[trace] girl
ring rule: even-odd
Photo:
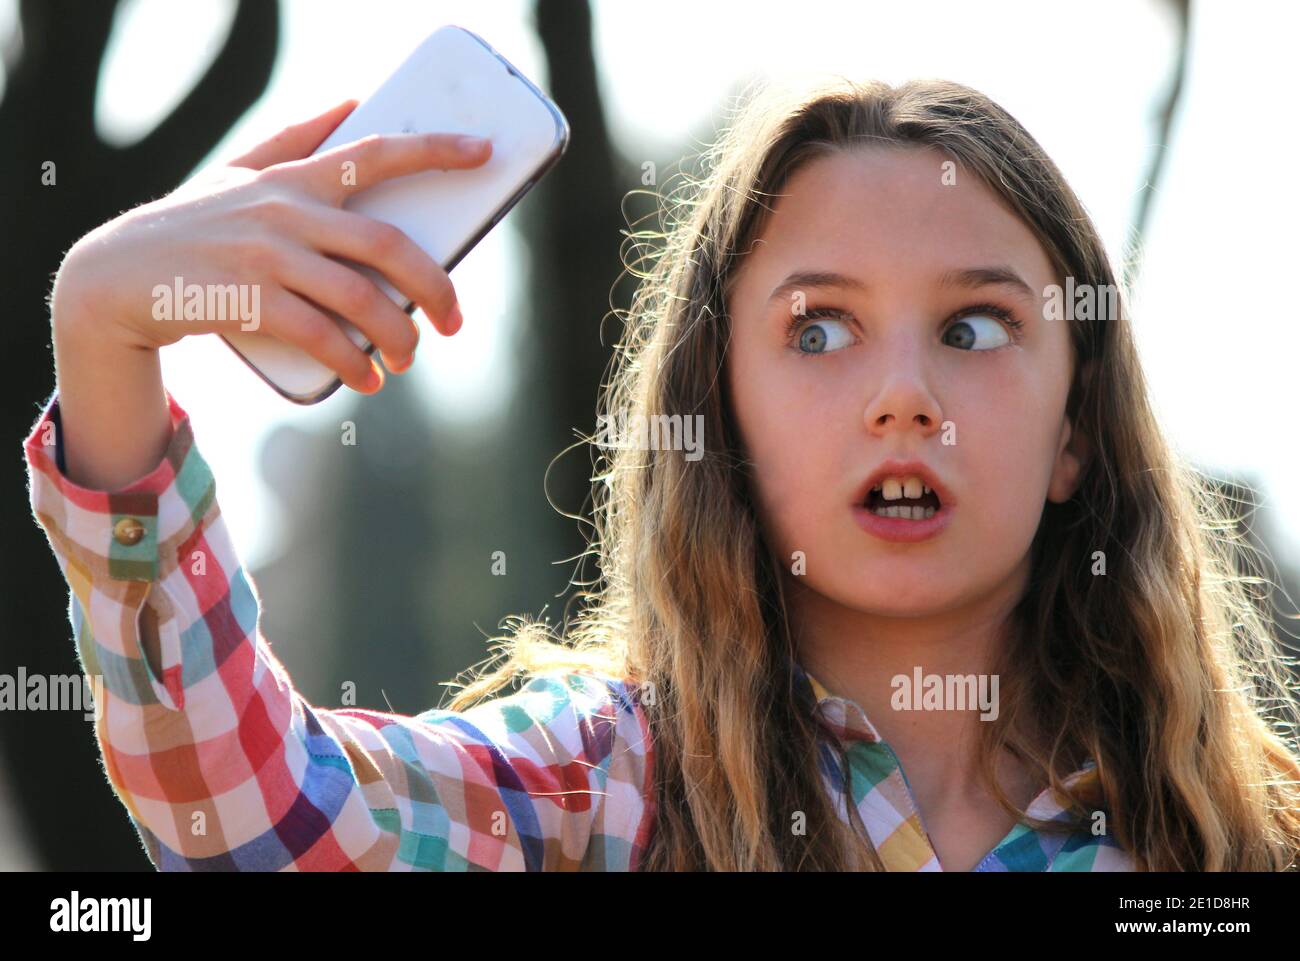
[[[1300,847],[1300,768],[1289,732],[1297,712],[1279,654],[1236,568],[1225,509],[1202,478],[1175,458],[1156,425],[1124,312],[1058,316],[1059,290],[1113,292],[1116,281],[1094,227],[1057,169],[1015,119],[979,93],[952,83],[835,83],[755,96],[707,157],[706,175],[675,201],[670,229],[638,294],[601,413],[615,423],[700,416],[705,454],[617,440],[604,450],[595,516],[602,580],[563,639],[533,620],[519,620],[498,664],[441,709],[414,717],[306,704],[259,632],[259,600],[233,549],[186,414],[160,382],[158,348],[226,321],[153,321],[147,297],[156,282],[261,284],[264,332],[306,349],[362,393],[380,389],[384,375],[315,309],[331,306],[366,330],[393,372],[407,368],[419,332],[368,280],[324,255],[340,255],[383,271],[449,336],[461,325],[449,278],[402,234],[344,210],[339,164],[354,160],[365,183],[433,166],[476,166],[488,149],[455,152],[449,137],[374,137],[309,158],[352,103],[285,132],[219,171],[102,226],[72,247],[56,279],[51,305],[58,387],[26,443],[34,508],[75,596],[70,613],[84,670],[104,676],[106,705],[96,729],[110,779],[159,869],[1289,870]]]

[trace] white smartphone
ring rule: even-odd
[[[317,149],[316,154],[374,133],[446,132],[479,134],[492,139],[491,157],[477,168],[428,171],[393,179],[358,192],[345,201],[344,208],[397,226],[448,272],[476,245],[561,157],[569,140],[568,122],[555,104],[479,35],[450,24],[431,33],[366,102],[361,103]],[[293,402],[306,405],[323,401],[343,384],[335,372],[295,346],[249,330],[220,336],[272,389]],[[368,276],[409,315],[416,306],[379,273],[364,265],[348,264]],[[365,334],[341,316],[322,308],[368,355],[376,349]]]

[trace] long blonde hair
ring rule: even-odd
[[[1032,230],[1061,275],[1102,290],[1119,289],[1096,229],[1055,165],[1016,120],[984,95],[955,83],[928,80],[899,86],[834,79],[797,90],[769,88],[752,97],[704,157],[703,171],[665,199],[666,231],[633,233],[637,253],[629,267],[640,279],[598,412],[615,419],[702,415],[708,449],[698,461],[648,445],[597,448],[591,546],[601,577],[561,636],[539,621],[520,617],[499,644],[496,667],[471,678],[449,705],[462,710],[519,678],[557,670],[591,670],[652,687],[654,834],[643,869],[787,870],[881,869],[881,861],[860,826],[839,820],[819,773],[816,724],[792,693],[790,633],[777,562],[766,547],[748,491],[747,462],[720,373],[730,330],[724,297],[742,257],[762,230],[767,204],[795,170],[815,157],[864,144],[938,148],[989,186]],[[1072,499],[1048,506],[1033,543],[1031,585],[1015,610],[998,670],[1002,678],[1000,718],[980,727],[979,757],[987,781],[1006,811],[1023,816],[995,783],[992,759],[1007,749],[1071,801],[1080,823],[1102,805],[1114,837],[1143,870],[1295,870],[1300,841],[1300,768],[1295,751],[1296,700],[1283,658],[1249,587],[1265,581],[1238,571],[1247,547],[1234,530],[1231,502],[1207,479],[1175,457],[1153,416],[1127,316],[1120,315],[1070,326],[1075,365],[1066,414],[1090,443],[1092,458]],[[1095,774],[1067,790],[1061,781],[1092,757]],[[1098,550],[1109,560],[1108,576],[1094,576],[1090,565]],[[806,835],[789,830],[795,810],[806,814]]]

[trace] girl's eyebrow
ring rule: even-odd
[[[783,282],[774,288],[768,299],[769,304],[778,299],[785,299],[789,294],[804,288],[820,288],[835,287],[852,290],[863,291],[867,288],[866,284],[856,278],[833,271],[805,270],[795,270]]]
[[[1037,296],[1033,290],[1014,269],[1005,264],[948,270],[939,278],[940,288],[957,287],[972,289],[987,286],[1005,286],[1034,301]],[[866,290],[868,285],[860,279],[834,271],[796,270],[774,288],[768,299],[769,304],[778,299],[786,299],[789,294],[804,288],[837,288],[860,291]]]
[[[985,286],[1006,286],[1030,300],[1036,300],[1037,296],[1033,290],[1014,269],[1005,265],[996,265],[971,268],[949,270],[942,275],[939,282],[939,287],[960,287],[973,289]]]

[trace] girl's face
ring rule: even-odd
[[[1031,543],[1047,500],[1067,500],[1078,480],[1080,446],[1064,413],[1072,365],[1067,320],[1044,320],[1046,287],[1059,282],[1035,236],[975,175],[943,165],[948,157],[931,149],[868,147],[814,159],[786,182],[761,237],[747,254],[727,299],[732,328],[725,369],[731,404],[753,466],[760,516],[771,547],[789,574],[802,553],[806,566],[796,580],[837,605],[865,613],[905,617],[954,610],[983,597],[1023,589]],[[887,459],[922,461],[950,492],[948,524],[924,539],[907,542],[885,538],[862,524],[855,511],[868,478]],[[795,277],[807,272],[842,275],[842,280]]]

